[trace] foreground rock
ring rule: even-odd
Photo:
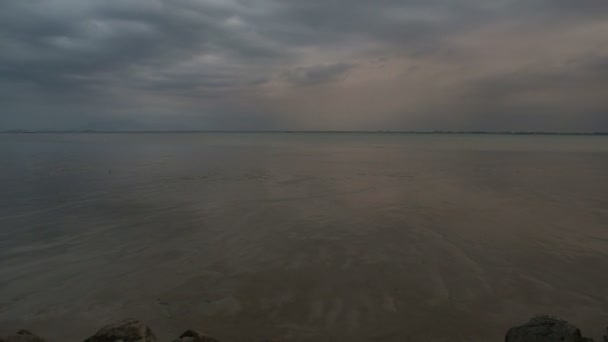
[[[149,327],[140,321],[133,319],[129,319],[123,321],[105,326],[94,335],[85,340],[85,342],[157,342],[157,339]]]
[[[539,316],[533,318],[528,322],[520,326],[511,328],[507,333],[505,340],[507,342],[592,342],[592,339],[583,337],[581,331],[575,326],[570,324],[566,321],[548,316]],[[105,326],[94,335],[85,340],[84,342],[158,342],[156,337],[148,326],[139,320],[133,319],[129,319]],[[46,340],[26,330],[20,330],[16,334],[5,336],[0,336],[0,342],[46,342]],[[219,342],[218,340],[199,332],[192,330],[188,330],[172,342]],[[608,336],[603,338],[603,342],[608,342]],[[277,342],[273,340],[268,340],[264,342]]]
[[[7,336],[5,337],[0,337],[0,342],[46,342],[46,340],[26,330],[21,330],[16,333],[17,334]]]
[[[527,324],[511,328],[507,333],[505,341],[508,342],[591,342],[591,339],[583,337],[580,330],[576,327],[563,320],[548,316],[540,316],[532,318]]]
[[[179,338],[174,340],[173,342],[219,342],[219,341],[213,338],[206,335],[193,330],[188,330],[182,334]]]

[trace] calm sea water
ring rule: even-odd
[[[223,341],[261,341],[266,338],[295,341],[501,341],[508,328],[542,312],[562,316],[597,337],[608,321],[608,137],[360,134],[207,134],[0,134],[0,333],[28,328],[55,341],[81,341],[107,322],[128,316],[147,321],[163,340],[170,340],[188,327],[205,331]]]

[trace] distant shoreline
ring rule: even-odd
[[[462,135],[552,135],[575,136],[607,136],[608,132],[571,132],[517,131],[293,131],[287,130],[265,131],[261,130],[257,131],[217,130],[180,130],[176,131],[162,130],[129,130],[123,131],[89,130],[68,130],[64,131],[56,130],[8,130],[4,131],[0,131],[0,134],[207,134],[211,133],[242,134],[330,134],[401,134],[424,135],[439,134]]]

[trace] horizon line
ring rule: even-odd
[[[83,134],[92,133],[103,134],[154,133],[158,134],[167,133],[297,133],[340,133],[338,134],[359,133],[388,134],[486,134],[509,135],[608,135],[608,132],[600,131],[596,132],[540,131],[495,131],[473,130],[445,130],[415,131],[417,130],[409,131],[405,130],[401,131],[383,130],[88,130],[36,130],[14,129],[0,131],[0,133],[17,134],[17,133],[26,134],[41,134],[58,133]]]

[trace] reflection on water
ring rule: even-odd
[[[260,341],[267,337],[295,341],[501,341],[507,328],[541,312],[564,316],[593,336],[606,324],[608,308],[608,137],[357,134],[87,134],[14,135],[4,134],[0,136],[0,332],[26,327],[54,340],[78,341],[109,321],[132,315],[148,322],[165,341],[187,328],[205,330],[224,341]]]

